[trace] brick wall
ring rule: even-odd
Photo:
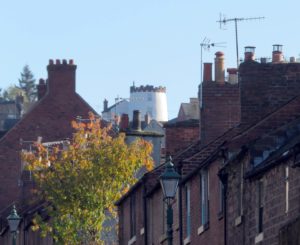
[[[60,140],[72,137],[71,121],[76,119],[77,116],[81,116],[86,119],[89,112],[94,110],[75,92],[75,74],[76,66],[72,63],[54,64],[51,61],[48,67],[49,76],[48,83],[48,88],[52,88],[42,99],[38,101],[34,107],[23,117],[21,121],[17,124],[5,135],[0,139],[0,210],[19,199],[25,202],[28,201],[28,191],[30,191],[31,185],[24,186],[20,180],[21,174],[21,165],[20,152],[22,148],[21,141],[36,141],[38,136],[42,136],[43,142]]]
[[[257,187],[258,181],[262,181],[264,190],[263,199],[264,206],[263,221],[263,237],[262,244],[275,245],[279,244],[280,230],[292,221],[299,216],[299,212],[300,204],[299,200],[300,196],[300,169],[289,167],[289,208],[287,213],[286,210],[286,198],[285,175],[286,167],[292,165],[291,159],[281,163],[267,172],[258,176],[254,179],[246,179],[244,183],[243,200],[243,213],[242,222],[238,224],[235,219],[238,217],[236,204],[237,182],[237,178],[240,167],[239,163],[232,165],[228,170],[229,175],[228,196],[228,208],[227,231],[229,244],[235,245],[244,244],[246,245],[255,244],[255,239],[258,235],[258,198]],[[246,169],[249,168],[248,156],[245,156],[243,161],[246,165]]]
[[[165,129],[166,129],[165,133],[166,147],[166,154],[169,155],[173,156],[181,150],[185,148],[191,144],[193,142],[199,139],[199,121],[197,120],[187,120],[189,121],[185,121],[169,124],[164,125]]]
[[[209,244],[220,245],[224,244],[224,225],[223,216],[219,213],[220,209],[219,202],[220,204],[220,198],[219,179],[217,175],[219,168],[220,164],[220,160],[216,160],[208,166],[209,184],[208,182],[209,190],[209,223],[208,227],[201,232],[199,232],[201,228],[201,207],[200,202],[201,198],[200,193],[201,193],[200,186],[200,178],[198,174],[196,175],[186,183],[190,185],[191,191],[191,234],[190,245]],[[185,198],[183,195],[183,238],[186,239],[186,232],[185,234],[186,227]]]
[[[240,65],[239,74],[241,97],[241,122],[255,122],[282,106],[300,93],[300,63],[282,63],[278,64],[270,63],[259,63],[251,61],[252,62],[245,62]]]
[[[220,83],[209,81],[202,83],[202,105],[200,115],[200,120],[201,140],[205,143],[209,143],[214,139],[221,135],[229,129],[236,125],[240,122],[240,105],[239,88],[238,84]]]

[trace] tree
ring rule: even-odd
[[[15,100],[17,96],[21,95],[22,97],[23,95],[25,103],[29,103],[29,102],[24,90],[16,86],[11,86],[7,88],[8,89],[3,90],[2,96],[4,100],[8,101]]]
[[[83,123],[73,122],[72,124],[75,131],[73,138],[68,147],[64,149],[57,147],[51,149],[47,149],[41,144],[36,144],[36,152],[30,152],[23,155],[23,159],[28,163],[27,168],[33,173],[34,179],[38,187],[37,190],[38,196],[51,203],[47,211],[51,218],[50,222],[43,222],[41,217],[37,216],[35,220],[35,228],[40,228],[45,234],[50,233],[58,243],[67,244],[101,244],[101,236],[102,226],[107,212],[114,216],[116,215],[114,205],[117,200],[128,191],[129,187],[136,182],[135,173],[144,165],[149,171],[153,165],[153,161],[150,155],[152,148],[151,144],[143,140],[138,140],[129,145],[125,144],[125,135],[122,133],[115,137],[110,136],[111,127],[101,127],[101,122],[90,113],[90,119],[88,123]]]
[[[30,103],[34,102],[36,99],[37,94],[35,82],[34,76],[29,68],[28,64],[23,67],[23,72],[21,72],[21,77],[19,80],[19,87],[23,90],[24,90],[27,97]]]

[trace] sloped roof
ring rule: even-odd
[[[174,156],[173,161],[177,167],[182,166],[182,181],[184,182],[198,172],[200,168],[210,163],[212,159],[214,159],[223,148],[240,148],[244,145],[247,145],[264,136],[276,131],[281,127],[288,127],[288,124],[293,122],[300,117],[300,96],[297,96],[284,105],[261,120],[251,125],[246,124],[242,124],[230,129],[222,135],[207,145],[202,145],[200,141],[195,142],[183,150],[179,152]],[[284,152],[300,142],[300,137],[297,136],[295,139],[290,141],[285,144],[277,151],[267,159],[265,160],[264,164],[260,165],[252,174],[254,174],[273,163],[278,157],[281,157]],[[163,165],[161,165],[147,174],[147,186],[148,194],[151,194],[159,185],[158,179],[160,175],[164,170]],[[300,131],[300,125],[299,127],[299,133]]]
[[[275,111],[268,115],[263,119],[245,129],[235,136],[227,146],[230,147],[238,147],[247,143],[251,142],[256,139],[284,125],[289,123],[300,116],[300,96],[297,96],[281,107]]]
[[[199,104],[197,103],[181,103],[180,109],[178,114],[178,118],[181,120],[182,117],[182,120],[194,119],[198,119],[198,121],[200,116]]]

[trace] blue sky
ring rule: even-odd
[[[300,37],[298,25],[300,3],[296,0],[276,1],[245,1],[153,0],[114,0],[107,1],[97,0],[76,1],[64,0],[40,1],[42,0],[10,1],[0,0],[0,28],[1,32],[0,59],[0,87],[5,88],[17,82],[24,64],[28,64],[37,79],[47,77],[46,67],[49,59],[73,59],[77,65],[77,92],[99,112],[101,112],[104,98],[108,99],[111,106],[117,96],[128,97],[130,86],[134,80],[136,85],[162,85],[167,87],[169,118],[176,117],[181,102],[187,102],[191,96],[195,98],[200,80],[200,44],[206,36],[213,42],[226,42],[226,48],[214,48],[203,52],[203,61],[212,62],[216,51],[222,50],[225,54],[226,67],[236,67],[234,22],[228,23],[225,30],[221,30],[218,25],[219,13],[223,13],[228,18],[266,16],[264,20],[238,22],[239,40],[239,56],[243,57],[243,46],[257,46],[256,57],[271,57],[272,44],[284,44],[283,50],[285,57],[299,57],[300,49]]]

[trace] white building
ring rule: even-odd
[[[166,88],[161,86],[157,87],[151,86],[150,85],[137,87],[134,85],[130,87],[130,95],[129,99],[117,98],[115,104],[109,107],[108,106],[108,102],[106,99],[104,102],[104,109],[102,113],[103,119],[109,121],[117,120],[122,114],[128,114],[130,122],[131,120],[132,122],[133,110],[140,110],[142,121],[147,114],[150,118],[160,122],[164,122],[168,121],[167,100],[166,92]]]

